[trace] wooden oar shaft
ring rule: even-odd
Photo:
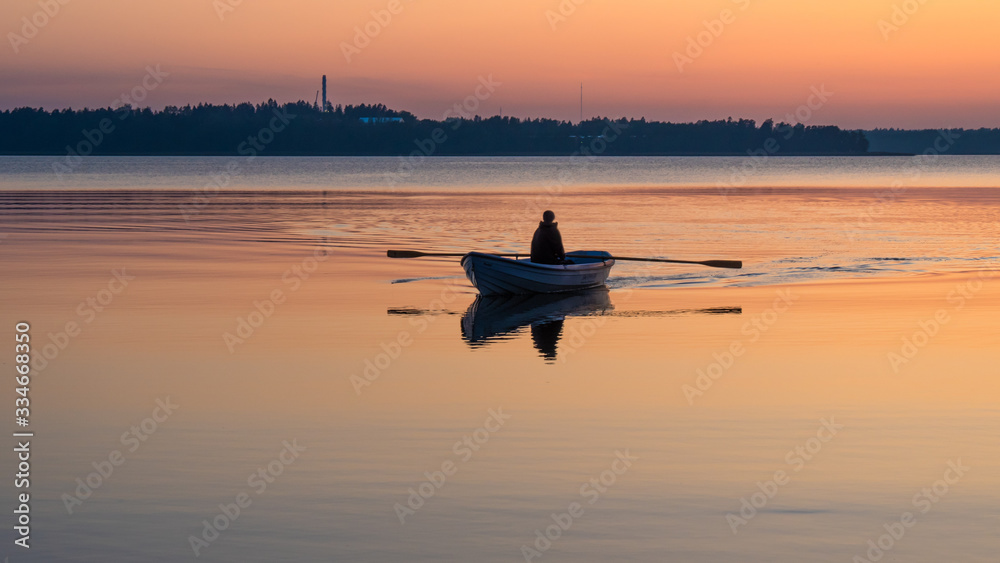
[[[697,261],[666,259],[628,257],[614,256],[614,260],[671,263],[690,264],[703,265],[711,267],[737,269],[742,269],[742,261],[719,260]]]
[[[388,250],[386,255],[390,258],[407,258],[430,257],[463,257],[468,253],[431,253],[418,251],[398,250]],[[492,254],[491,255],[508,257],[525,256],[528,254],[500,253]]]

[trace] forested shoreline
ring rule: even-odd
[[[941,130],[931,129],[922,130],[880,129],[864,131],[870,143],[870,151],[877,152],[911,154],[923,154],[932,150],[934,154],[972,155],[993,155],[1000,154],[1000,129],[979,128],[981,129],[945,129]]]
[[[428,156],[539,156],[585,154],[616,156],[673,155],[856,155],[868,152],[868,141],[863,132],[846,130],[833,126],[807,126],[767,121],[759,124],[747,119],[670,123],[632,119],[592,119],[578,124],[550,119],[527,119],[457,115],[443,120],[419,119],[409,112],[392,110],[382,105],[335,106],[324,112],[306,101],[281,105],[271,100],[261,104],[170,106],[158,111],[130,107],[48,111],[31,107],[0,111],[0,155],[144,155],[393,156],[417,154]]]

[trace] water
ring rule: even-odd
[[[216,187],[247,189],[403,190],[407,189],[462,190],[485,188],[539,188],[673,187],[739,190],[749,188],[862,188],[883,190],[898,183],[908,187],[996,187],[996,178],[1000,171],[1000,158],[993,156],[944,156],[928,157],[550,157],[380,157],[358,158],[328,157],[229,158],[225,157],[93,157],[76,161],[69,157],[0,157],[0,190],[43,189],[212,189]]]
[[[539,550],[541,561],[851,561],[910,511],[916,522],[899,538],[882,539],[889,561],[995,561],[998,493],[996,329],[1000,298],[995,277],[1000,181],[995,157],[769,159],[739,186],[718,186],[743,159],[443,159],[423,162],[394,186],[385,180],[401,165],[398,159],[242,159],[221,189],[205,188],[229,158],[103,158],[88,160],[61,178],[51,173],[52,157],[0,158],[1,329],[11,335],[16,321],[30,321],[38,359],[32,383],[32,549],[5,548],[12,560],[173,561],[194,557],[193,535],[202,560],[390,561],[524,560],[523,548]],[[480,303],[454,259],[389,260],[385,249],[523,251],[544,208],[555,209],[568,248],[684,259],[742,259],[743,271],[619,262],[605,291],[579,299]],[[77,488],[117,450],[125,459],[89,493]],[[169,398],[177,409],[152,427],[157,401]],[[203,521],[216,520],[227,528],[206,540]],[[535,542],[557,519],[569,528]],[[286,442],[304,448],[297,458],[281,457]],[[233,521],[231,506],[242,492],[248,502]],[[574,501],[583,514],[565,519]],[[147,439],[128,438],[134,425]],[[11,480],[1,498],[15,498]]]

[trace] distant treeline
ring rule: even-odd
[[[1000,154],[1000,129],[980,129],[914,130],[890,129],[877,129],[864,132],[870,143],[870,151],[884,153],[923,154],[927,151],[933,150],[940,154],[963,154],[967,155],[984,154]]]
[[[409,112],[392,110],[382,105],[335,106],[324,112],[306,102],[279,105],[272,100],[262,104],[169,106],[162,110],[119,108],[47,111],[25,107],[0,113],[0,154],[125,155],[412,155],[417,151],[424,155],[568,155],[581,151],[588,154],[613,155],[725,155],[862,154],[870,147],[863,132],[842,130],[836,127],[792,125],[768,120],[759,125],[747,119],[676,124],[632,119],[594,119],[577,124],[549,119],[519,119],[511,117],[458,116],[440,121],[419,119]]]

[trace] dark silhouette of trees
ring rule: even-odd
[[[979,128],[981,129],[914,130],[892,129],[877,129],[864,132],[871,143],[870,151],[881,153],[912,154],[922,154],[930,149],[943,154],[964,154],[968,155],[983,154],[1000,154],[1000,129]]]
[[[860,154],[868,151],[868,142],[863,132],[842,130],[831,126],[807,126],[765,121],[760,126],[748,119],[680,123],[598,118],[576,124],[559,120],[472,116],[441,121],[420,119],[408,112],[389,109],[384,104],[332,106],[324,113],[305,100],[281,105],[272,100],[259,104],[169,106],[160,111],[132,107],[50,111],[26,107],[0,112],[0,154],[191,155],[239,155],[241,145],[250,138],[266,141],[260,155],[408,155],[417,151],[425,155],[568,155],[582,150],[583,154],[621,155],[742,155],[764,151],[768,154]],[[361,118],[377,118],[365,124]]]

